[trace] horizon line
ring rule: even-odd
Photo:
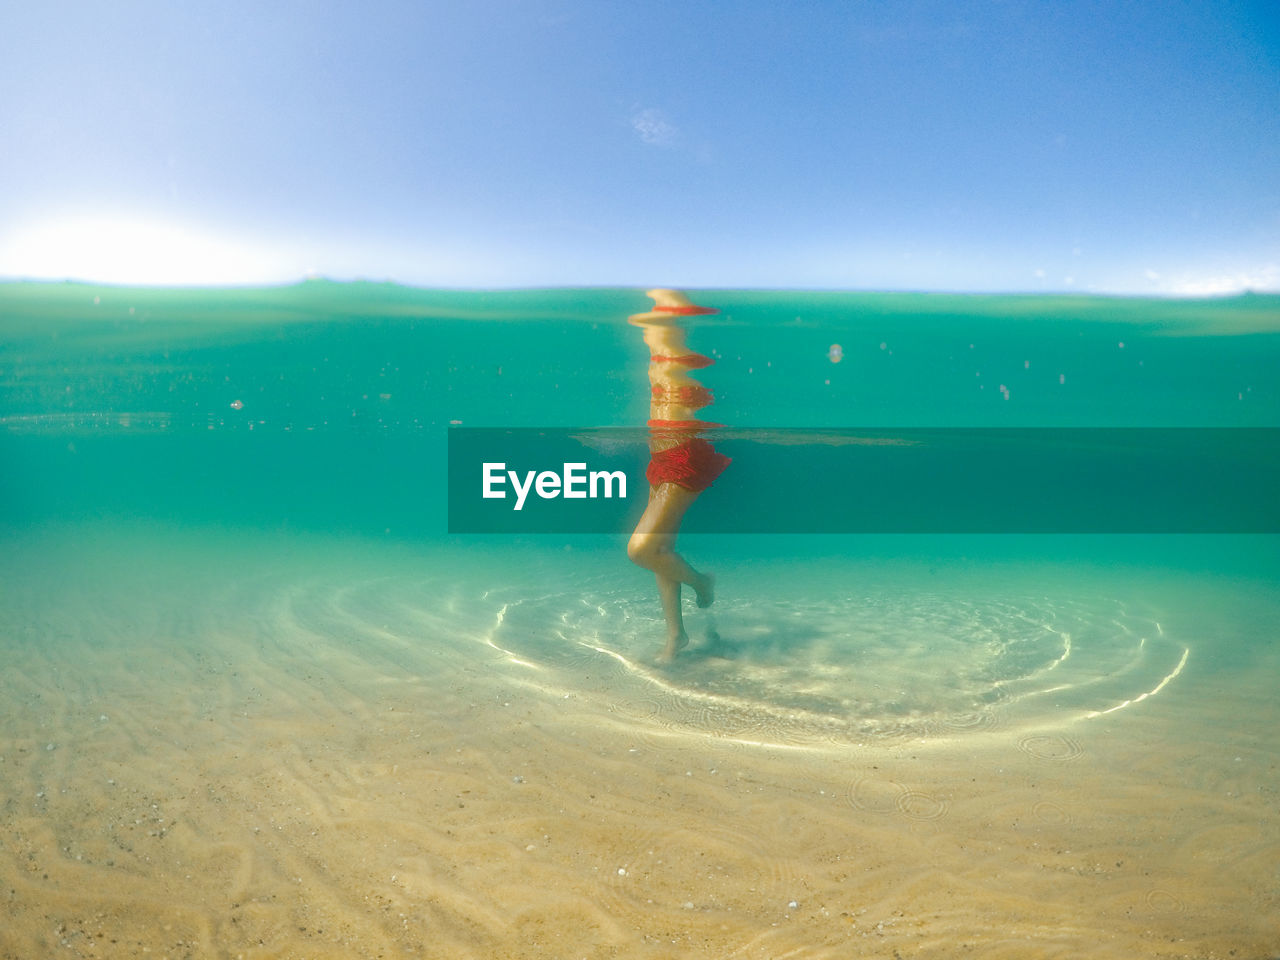
[[[287,280],[269,281],[198,283],[153,283],[119,282],[71,277],[0,276],[0,284],[69,285],[118,289],[168,291],[221,291],[283,289],[315,283],[388,286],[423,291],[490,293],[583,290],[645,290],[664,285],[652,283],[573,283],[473,285],[421,284],[388,278],[338,277],[316,274]],[[818,293],[911,296],[1004,297],[1045,297],[1079,299],[1111,299],[1177,301],[1224,300],[1247,297],[1280,297],[1280,288],[1246,288],[1198,293],[1184,292],[1087,290],[1070,288],[1033,290],[1029,289],[880,288],[876,287],[805,286],[665,284],[681,290],[768,293]]]

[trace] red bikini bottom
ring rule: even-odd
[[[667,482],[674,483],[692,492],[700,492],[709,487],[731,462],[731,458],[717,452],[709,441],[701,438],[694,438],[682,442],[675,446],[653,453],[645,476],[653,488]]]

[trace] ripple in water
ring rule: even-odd
[[[686,615],[693,642],[675,663],[662,668],[653,662],[663,631],[655,600],[644,590],[621,590],[600,581],[575,594],[568,592],[510,603],[492,642],[526,659],[583,671],[595,660],[619,669],[626,681],[615,694],[650,713],[657,695],[663,725],[688,726],[724,735],[775,741],[962,734],[1029,719],[1066,719],[1115,706],[1155,685],[1183,650],[1166,640],[1157,622],[1130,614],[1117,601],[1035,598],[978,600],[940,595],[773,600],[738,599],[718,609],[718,636],[698,638],[698,613]],[[1066,761],[1080,756],[1079,744],[1070,738],[1042,735],[1022,738],[1020,748],[1041,760]],[[592,682],[609,678],[592,670]]]
[[[1181,900],[1173,894],[1161,889],[1157,888],[1148,892],[1145,899],[1148,905],[1152,910],[1162,913],[1181,912],[1185,911],[1185,906]]]
[[[949,805],[946,800],[924,792],[912,790],[906,790],[899,797],[897,803],[898,810],[911,819],[925,821],[938,820],[948,812]]]
[[[849,803],[857,810],[864,812],[889,813],[901,810],[905,799],[909,794],[908,789],[903,785],[894,781],[871,778],[858,778],[851,782],[848,792]]]
[[[1033,735],[1021,737],[1018,741],[1018,748],[1036,759],[1054,761],[1072,761],[1082,756],[1083,750],[1077,741],[1069,737],[1057,735]]]
[[[526,679],[563,693],[601,697],[621,717],[633,722],[748,741],[785,744],[915,737],[955,737],[1009,726],[1037,729],[1121,709],[1149,698],[1169,683],[1186,662],[1187,650],[1169,639],[1155,619],[1132,613],[1116,600],[1030,597],[979,598],[931,593],[779,599],[727,597],[717,604],[718,634],[704,634],[704,614],[687,608],[691,644],[673,665],[655,663],[663,632],[658,605],[644,581],[597,576],[580,578],[570,589],[542,593],[516,581],[476,594],[464,582],[424,592],[422,583],[399,577],[345,587],[328,623],[313,623],[312,629],[357,630],[412,638],[426,628],[435,634],[443,627],[479,654],[514,663]],[[1080,744],[1069,737],[1039,732],[1018,739],[1019,749],[1041,761],[1066,762],[1081,756]],[[920,814],[933,807],[912,801],[911,810]],[[426,601],[447,597],[447,611]]]
[[[1068,824],[1073,821],[1064,808],[1052,801],[1042,800],[1033,805],[1032,812],[1036,819],[1043,823],[1051,825]]]

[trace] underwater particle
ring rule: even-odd
[[[1065,374],[1060,374],[1059,377],[1059,383],[1064,385],[1065,381]]]
[[[879,345],[879,349],[883,351],[887,349],[887,343],[882,341]]]
[[[239,410],[243,409],[244,403],[238,399],[231,402],[230,405],[231,409]]]
[[[799,905],[796,900],[792,900],[788,902],[788,909],[793,910],[797,910]]]
[[[1024,369],[1029,369],[1030,365],[1030,361],[1025,359],[1024,364]]]
[[[617,873],[620,876],[627,876],[627,871],[623,868],[618,868]]]
[[[525,783],[525,777],[517,775],[512,777],[512,782],[517,784],[521,784]]]
[[[1118,348],[1120,349],[1124,349],[1125,345],[1123,341],[1119,341],[1121,342],[1118,342]]]

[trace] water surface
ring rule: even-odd
[[[477,956],[956,956],[1265,957],[1280,949],[1275,682],[1279,548],[1271,535],[685,535],[681,549],[719,577],[711,615],[688,608],[692,646],[670,667],[655,663],[663,624],[650,576],[625,560],[625,534],[465,536],[447,534],[445,452],[449,427],[640,427],[648,414],[647,352],[625,317],[648,305],[639,290],[451,292],[316,282],[285,288],[207,292],[14,283],[0,286],[0,801],[6,838],[0,860],[7,914],[0,953],[17,956]],[[714,419],[741,428],[1280,427],[1280,304],[1273,296],[1204,301],[698,291],[721,315],[694,322],[689,343],[713,358]]]

